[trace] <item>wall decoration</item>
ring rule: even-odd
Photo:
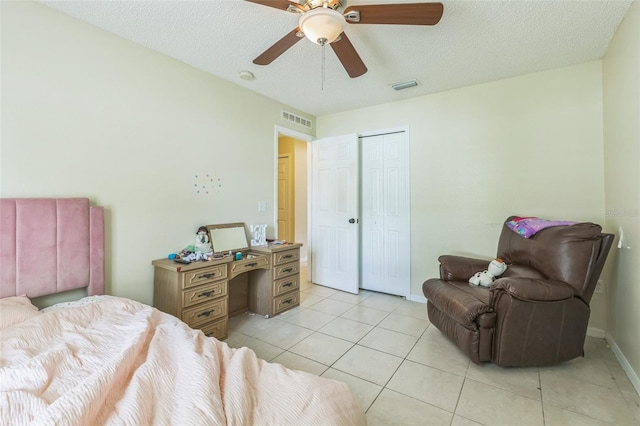
[[[219,194],[222,188],[222,183],[221,178],[214,173],[196,173],[194,176],[193,188],[196,195],[215,195]]]

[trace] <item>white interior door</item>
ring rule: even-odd
[[[359,290],[359,210],[359,159],[358,138],[356,134],[320,139],[312,141],[312,203],[311,278],[314,283],[356,294]]]
[[[409,168],[409,144],[407,132],[397,132],[386,134],[369,136],[361,138],[362,162],[362,257],[361,288],[408,297],[410,296],[410,207]]]

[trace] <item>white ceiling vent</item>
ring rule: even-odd
[[[405,82],[396,83],[391,85],[392,88],[397,91],[407,89],[413,87],[419,86],[420,84],[417,80],[413,79],[414,80],[403,81]]]
[[[305,118],[287,111],[282,110],[282,117],[281,115],[282,120],[288,121],[305,127],[311,129],[312,127],[312,121]]]

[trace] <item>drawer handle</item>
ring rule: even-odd
[[[293,270],[293,268],[286,268],[288,269],[284,269],[283,268],[282,273],[286,273],[294,271]]]
[[[282,287],[290,287],[294,284],[292,282],[288,282],[288,283],[282,285]]]
[[[291,254],[287,254],[289,255],[282,256],[282,259],[288,259],[293,257],[293,255]]]
[[[284,300],[282,303],[283,305],[286,304],[290,304],[292,303],[292,299],[286,299],[288,300]]]
[[[253,263],[249,263],[245,265],[245,268],[252,267],[256,266],[258,264],[254,262]]]
[[[208,297],[212,295],[213,293],[213,291],[205,291],[207,292],[203,292],[197,295],[197,297]]]
[[[208,311],[205,311],[197,315],[197,317],[201,317],[203,316],[207,317],[214,313],[215,313],[216,310],[214,309],[212,309]]]
[[[215,273],[209,273],[205,274],[198,276],[198,278],[203,278],[208,279],[215,276]]]

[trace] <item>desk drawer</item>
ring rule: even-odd
[[[284,278],[274,282],[273,289],[273,296],[275,297],[279,295],[283,294],[289,291],[299,288],[299,274]]]
[[[287,276],[300,273],[299,261],[286,264],[280,265],[273,268],[273,279],[278,280]]]
[[[299,306],[299,291],[293,291],[293,292],[274,298],[273,303],[273,314],[274,316],[278,314],[295,306]]]
[[[191,271],[183,272],[182,288],[185,289],[210,282],[216,281],[227,277],[227,269],[226,265],[218,265]]]
[[[299,259],[300,250],[297,248],[290,250],[286,251],[278,252],[274,254],[274,266],[289,262],[300,260]]]
[[[208,284],[189,290],[185,290],[182,295],[183,301],[182,306],[185,308],[200,303],[205,302],[227,295],[227,290],[228,282],[226,280]]]
[[[183,310],[182,316],[182,320],[188,324],[191,328],[198,328],[197,326],[217,318],[222,317],[227,315],[227,298],[225,297],[203,305],[198,305],[197,307]]]
[[[261,268],[267,267],[269,264],[269,260],[267,256],[257,256],[253,258],[237,261],[232,262],[230,265],[231,270],[230,275],[233,277],[241,273]]]
[[[201,331],[206,335],[210,337],[214,337],[220,340],[227,338],[227,318],[223,318],[212,323],[201,327]]]

